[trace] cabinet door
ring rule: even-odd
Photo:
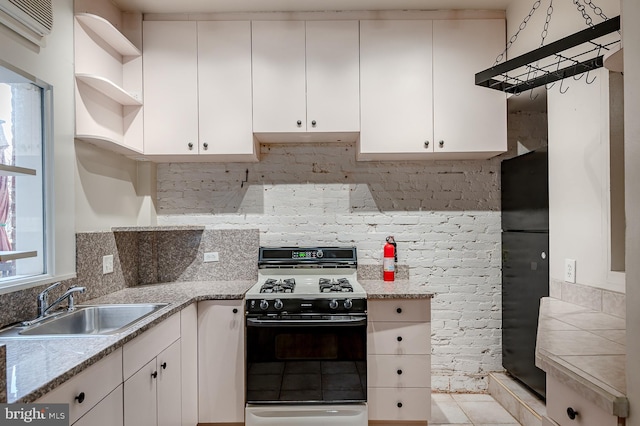
[[[196,22],[190,21],[171,22],[161,21],[144,21],[143,28],[144,102],[144,152],[149,155],[176,154],[198,154],[197,48]]]
[[[181,398],[181,355],[180,340],[178,340],[158,355],[157,362],[158,375],[157,378],[157,390],[158,426],[176,426],[182,423],[181,407],[182,403]]]
[[[359,34],[357,21],[307,21],[306,26],[306,50],[307,120],[306,129],[310,132],[355,132],[359,130]]]
[[[494,58],[505,47],[505,20],[443,20],[433,22],[434,122],[435,152],[450,152],[485,153],[492,152],[496,154],[507,150],[506,121],[506,95],[502,92],[475,85],[475,74],[493,65]],[[451,52],[461,52],[456,55]]]
[[[193,303],[181,311],[180,315],[181,323],[180,321],[181,332],[180,337],[181,354],[182,410],[182,426],[195,426],[198,422],[198,359],[197,348],[198,344],[197,339],[197,304]]]
[[[124,382],[124,426],[157,426],[157,400],[156,393],[158,372],[156,366],[156,360],[155,358]]]
[[[243,156],[257,160],[252,128],[251,37],[251,23],[247,21],[202,21],[197,23],[198,33],[198,61],[199,147],[199,154],[235,156],[240,160]]]
[[[235,300],[206,301],[198,303],[198,342],[199,402],[199,423],[207,423],[244,422],[245,379],[244,350],[244,325],[243,302]]]
[[[360,40],[361,130],[358,159],[382,159],[407,158],[408,153],[413,160],[433,151],[432,64],[432,22],[417,20],[372,20],[360,22]]]
[[[305,132],[306,114],[305,73],[305,21],[252,21],[253,107],[253,132]]]
[[[76,422],[74,426],[123,426],[123,385],[121,384],[106,397]]]

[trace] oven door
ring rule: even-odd
[[[366,315],[308,315],[265,317],[248,317],[246,323],[246,404],[274,405],[295,404],[315,405],[322,404],[361,404],[366,402]]]

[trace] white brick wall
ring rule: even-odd
[[[356,162],[354,146],[343,144],[276,144],[261,146],[262,154],[260,163],[173,163],[158,165],[158,224],[204,224],[213,228],[259,228],[261,245],[356,244],[360,264],[381,264],[383,244],[387,235],[394,235],[398,244],[398,262],[409,266],[411,279],[425,283],[436,296],[433,301],[432,320],[432,387],[444,391],[481,391],[488,387],[487,372],[501,370],[501,335],[500,160],[443,162]],[[516,117],[514,140],[531,139],[521,124],[523,119]],[[248,182],[241,188],[246,168],[249,172]]]

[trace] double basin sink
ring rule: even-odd
[[[96,305],[79,305],[74,311],[54,314],[32,325],[27,326],[17,325],[0,330],[0,338],[56,337],[89,336],[100,336],[116,334],[167,305],[168,304],[130,304]]]

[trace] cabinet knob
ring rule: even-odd
[[[208,149],[208,143],[204,142],[206,143],[203,143],[203,147],[205,151],[206,150]]]
[[[424,143],[424,147],[427,148],[429,148],[430,143],[429,141],[425,141]]]
[[[439,142],[439,147],[442,148],[444,147],[444,142],[445,141],[441,140]]]
[[[236,308],[235,308],[231,311],[235,314],[239,313],[238,312],[238,309]]]
[[[191,143],[188,143],[188,147],[190,151],[191,150],[193,149],[193,143],[189,142]]]
[[[315,128],[317,123],[316,120],[312,120],[311,125],[312,123],[313,128],[314,126]]]
[[[402,402],[398,402],[397,405],[398,408],[402,408],[403,405]]]
[[[79,404],[82,404],[84,402],[85,398],[85,394],[84,392],[80,392],[75,398],[76,402],[77,400]]]
[[[400,369],[398,369],[397,372],[398,375],[402,375],[403,371]]]
[[[299,119],[296,124],[297,124],[298,127],[301,127],[302,123],[301,119],[300,121]]]
[[[402,336],[398,336],[397,339],[398,342],[401,342],[403,340]]]
[[[572,408],[573,407],[568,407],[567,410],[567,414],[568,416],[571,420],[575,420],[579,413]]]
[[[400,307],[396,309],[396,312],[399,314],[403,313],[402,312],[402,307],[401,309]]]
[[[167,365],[166,361],[165,363],[164,361],[161,365],[162,369],[166,369]]]
[[[157,371],[154,371],[151,375],[151,376],[153,379],[157,378],[158,374]]]

